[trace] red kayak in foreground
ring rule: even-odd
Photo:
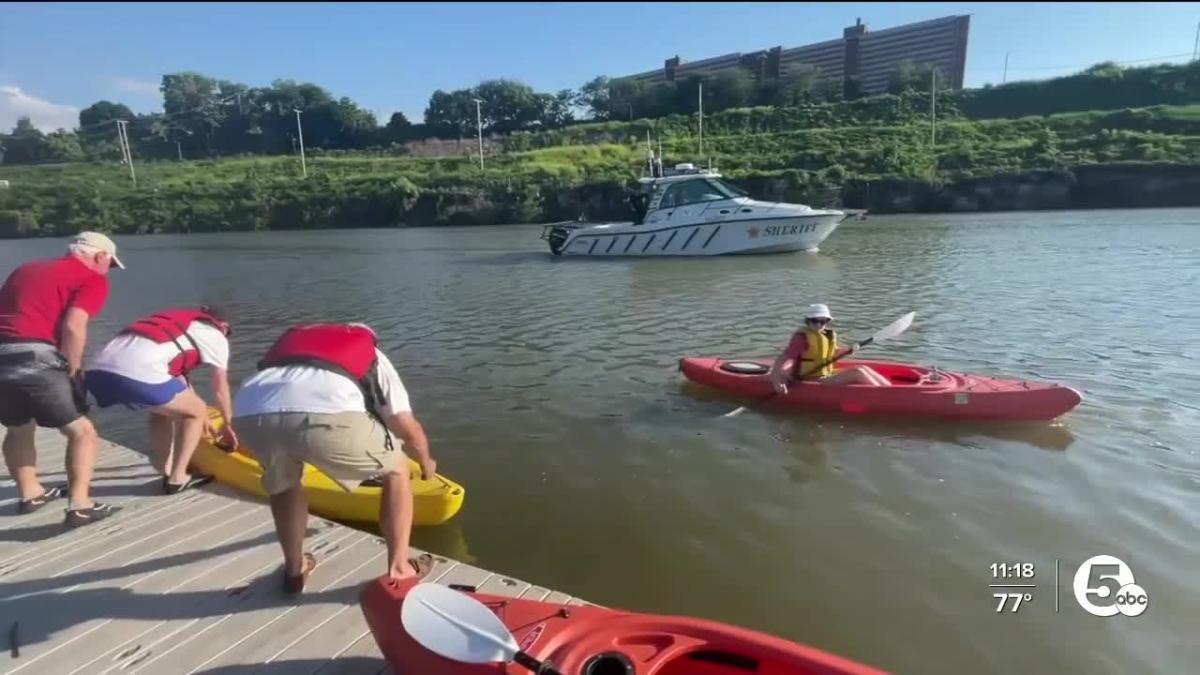
[[[1082,401],[1079,391],[1059,384],[944,371],[906,364],[878,361],[839,360],[835,368],[869,366],[892,382],[892,387],[876,387],[868,385],[830,385],[809,381],[791,383],[787,394],[771,396],[773,390],[767,373],[772,361],[760,360],[726,360],[704,357],[684,357],[678,367],[689,380],[743,397],[765,399],[773,404],[783,404],[800,408],[858,414],[922,416],[968,420],[995,420],[1018,421],[1050,420],[1069,412]]]
[[[882,671],[782,639],[736,627],[698,619],[633,613],[590,606],[574,606],[467,592],[492,610],[510,630],[524,652],[553,666],[564,675],[880,675]],[[414,581],[397,582],[382,577],[368,584],[361,594],[362,609],[375,640],[395,673],[408,675],[530,675],[529,671],[516,664],[469,664],[448,660],[420,646],[405,630],[401,622],[401,606]]]

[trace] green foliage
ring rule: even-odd
[[[646,155],[645,130],[661,140],[665,164],[712,161],[725,175],[757,196],[818,204],[835,203],[846,186],[867,181],[912,181],[924,185],[964,179],[1136,162],[1181,165],[1200,165],[1200,106],[1166,107],[993,120],[942,119],[938,125],[938,145],[930,148],[928,120],[916,112],[925,107],[917,94],[794,108],[742,108],[723,111],[706,120],[705,156],[699,156],[690,118],[684,117],[593,124],[518,136],[526,143],[489,158],[482,173],[471,158],[432,159],[332,151],[309,160],[309,180],[301,179],[299,162],[292,157],[242,158],[184,163],[155,161],[139,164],[136,189],[118,164],[71,163],[28,167],[0,167],[0,178],[11,181],[11,189],[0,191],[1,232],[57,235],[90,228],[122,232],[184,232],[292,228],[394,226],[401,223],[500,223],[579,215],[574,195],[603,191],[605,200],[588,201],[589,214],[603,213],[623,186],[638,176]],[[869,124],[880,116],[891,123]]]
[[[0,209],[0,238],[23,237],[32,236],[38,234],[38,225],[32,213],[27,211],[11,209]]]
[[[508,133],[538,128],[556,128],[573,121],[573,108],[576,104],[577,94],[571,90],[562,90],[556,94],[538,93],[527,85],[513,80],[497,79],[483,81],[473,88],[449,92],[435,91],[425,112],[425,123],[439,136],[463,137],[476,129],[477,124],[481,124],[486,133]],[[480,101],[477,109],[476,98]]]
[[[933,85],[935,74],[940,87],[945,88],[946,79],[941,71],[926,63],[920,63],[909,60],[904,60],[899,63],[889,77],[888,93],[895,94],[900,94],[907,91],[929,91]]]
[[[82,110],[79,115],[79,123],[81,128],[88,129],[99,127],[117,120],[129,120],[137,117],[125,104],[115,103],[105,100],[101,100]]]
[[[1048,80],[1010,83],[989,88],[963,91],[959,95],[963,111],[972,118],[993,118],[1051,114],[1061,112],[1131,108],[1159,105],[1179,105],[1200,102],[1200,60],[1184,65],[1163,65],[1135,68],[1125,68],[1109,63],[1098,64],[1078,74]]]

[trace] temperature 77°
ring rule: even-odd
[[[1000,613],[1004,611],[1006,604],[1010,607],[1010,612],[1016,613],[1023,602],[1028,602],[1032,600],[1032,594],[1028,593],[993,593],[993,596],[997,601],[996,613]]]

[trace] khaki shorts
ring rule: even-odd
[[[364,411],[327,414],[284,412],[234,418],[232,424],[241,439],[264,466],[263,487],[269,495],[280,494],[301,482],[305,463],[312,464],[335,480],[347,491],[352,491],[361,481],[395,470],[403,458],[400,441],[393,438],[389,447],[386,429]]]

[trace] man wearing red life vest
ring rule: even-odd
[[[231,330],[221,311],[210,307],[164,310],[130,324],[108,343],[90,365],[86,377],[87,387],[102,408],[120,404],[134,410],[148,410],[152,459],[163,474],[163,493],[174,494],[206,484],[212,480],[212,476],[188,474],[188,466],[208,422],[207,405],[190,384],[189,375],[203,364],[213,367],[212,385],[215,404],[228,421],[232,416],[232,404],[227,374],[230,349],[228,340]],[[236,447],[236,439],[229,425],[222,428],[223,444]]]
[[[383,488],[379,524],[387,543],[389,575],[396,579],[425,575],[433,562],[426,555],[415,561],[408,557],[413,514],[413,497],[406,462],[392,435],[398,437],[420,465],[423,479],[432,479],[437,471],[423,428],[413,414],[406,391],[395,368],[378,347],[376,334],[363,324],[311,324],[291,328],[278,339],[258,365],[260,371],[242,385],[236,397],[233,425],[264,468],[263,487],[270,497],[271,508],[284,557],[284,591],[290,594],[299,593],[317,561],[313,554],[302,551],[307,524],[307,500],[301,484],[304,462],[316,466],[350,492],[363,480],[380,476]]]
[[[102,520],[117,510],[113,507],[90,500],[90,486],[96,457],[97,433],[86,414],[86,396],[81,385],[82,363],[87,338],[88,322],[102,311],[108,297],[108,273],[111,267],[123,268],[112,240],[101,233],[82,232],[71,241],[65,257],[27,262],[11,273],[0,290],[0,422],[7,430],[2,446],[6,465],[20,492],[17,514],[31,513],[67,494],[66,525],[73,528]],[[46,489],[38,479],[35,440],[36,426],[55,428],[67,437],[67,466],[68,490],[58,487]]]

